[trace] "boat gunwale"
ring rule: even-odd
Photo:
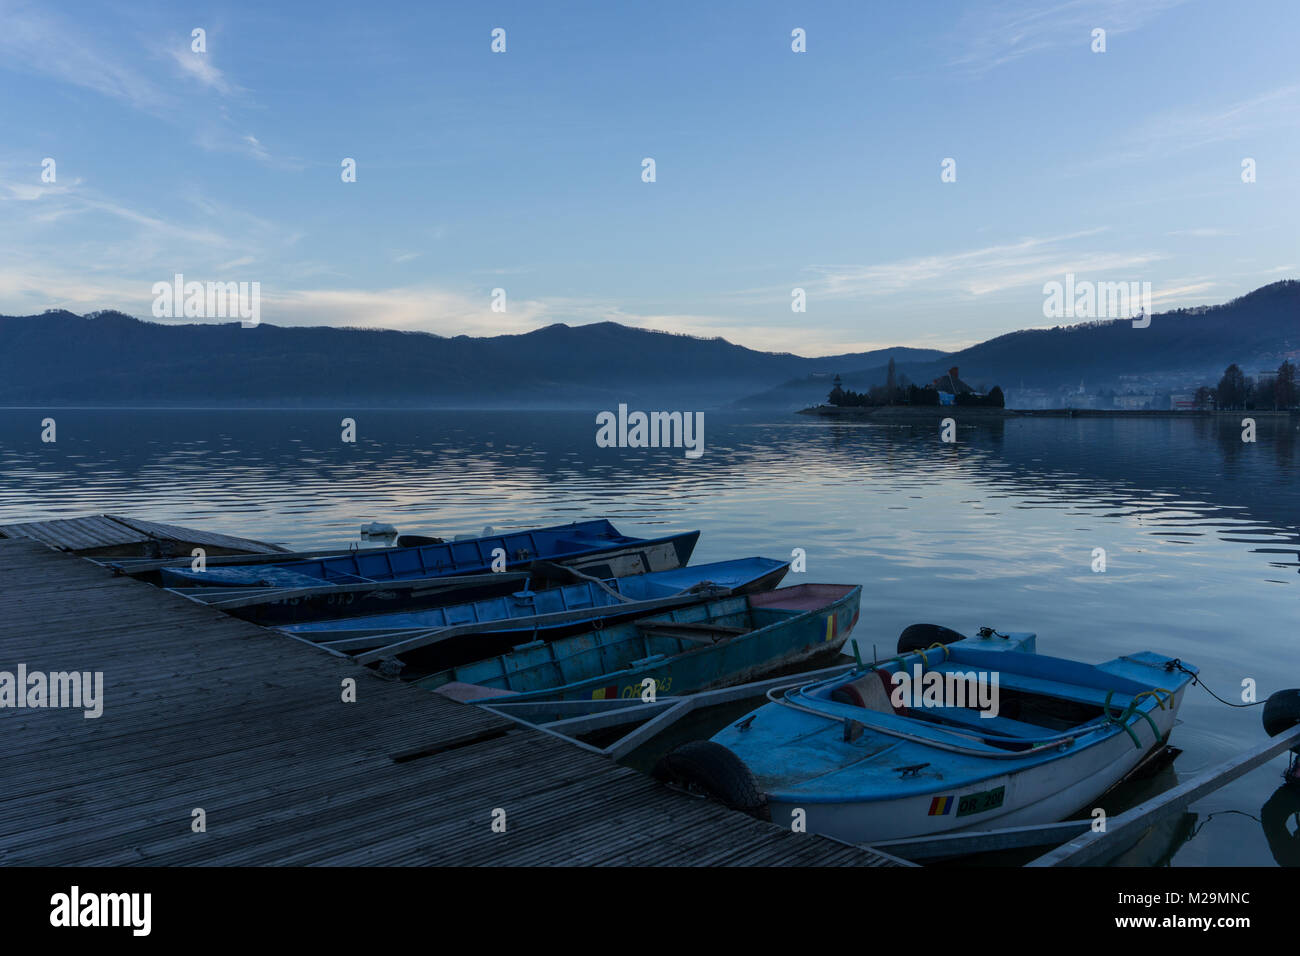
[[[408,581],[471,573],[471,569],[490,567],[490,563],[462,564],[453,557],[443,573],[430,573],[421,553],[427,550],[446,548],[451,555],[453,546],[527,536],[535,545],[535,535],[542,533],[558,533],[581,526],[603,524],[615,533],[604,538],[592,535],[592,540],[605,542],[588,548],[543,556],[536,554],[524,559],[507,559],[507,570],[516,569],[537,560],[547,560],[563,563],[625,548],[649,547],[679,542],[687,544],[688,557],[693,551],[702,532],[698,529],[677,532],[652,538],[638,538],[624,534],[607,519],[593,519],[589,521],[448,541],[439,544],[417,545],[406,548],[361,549],[342,554],[281,562],[265,562],[246,565],[224,564],[214,569],[220,572],[237,571],[246,568],[258,571],[282,569],[319,581],[321,585],[393,585]],[[421,552],[419,572],[406,577],[366,578],[347,572],[336,572],[340,578],[330,578],[327,562],[375,556],[382,553],[390,561],[399,552]],[[237,580],[219,580],[215,585],[204,585],[202,574],[183,567],[169,567],[160,570],[170,573],[171,578],[193,583],[166,585],[171,588],[190,587],[210,587],[225,588],[310,587],[314,585],[265,585],[254,581],[243,585]],[[296,570],[295,566],[320,566],[321,575]],[[341,577],[353,577],[354,581],[343,581]],[[367,555],[366,550],[372,550],[375,555]]]
[[[766,791],[768,798],[780,802],[800,802],[814,804],[875,803],[936,793],[962,790],[1011,773],[1015,773],[1081,754],[1106,743],[1162,706],[1154,695],[1144,699],[1128,716],[1124,725],[1114,720],[1104,722],[1072,737],[1067,745],[1049,744],[1020,752],[1013,752],[990,747],[983,753],[972,747],[963,755],[971,759],[989,761],[989,772],[962,777],[960,781],[932,781],[922,777],[897,779],[889,792],[820,794],[798,792],[793,790]],[[943,740],[914,739],[925,734],[900,736],[881,726],[873,726],[872,719],[900,723],[903,727],[940,732],[939,726],[911,718],[865,710],[866,720],[855,715],[865,709],[824,699],[816,699],[817,708],[786,703],[801,712],[830,721],[844,722],[855,720],[869,729],[896,738],[896,743],[863,756],[863,760],[874,759],[902,744],[942,749]],[[1169,689],[1172,696],[1163,702],[1175,721],[1183,693],[1193,675],[1180,673]],[[844,675],[838,675],[793,690],[799,694],[811,687],[843,683],[874,668],[863,668]],[[849,770],[862,761],[855,761],[806,778],[800,784]],[[826,713],[827,709],[854,711],[854,716],[843,717],[836,713]],[[1152,741],[1151,747],[1159,746],[1168,736],[1167,732],[1161,740]],[[774,705],[783,705],[782,701],[772,699]],[[1088,665],[1099,669],[1104,665]]]
[[[544,699],[547,694],[567,694],[586,685],[597,686],[644,669],[644,666],[630,665],[618,670],[551,687],[528,691],[513,691],[509,689],[491,688],[502,692],[495,697],[480,699],[484,701],[509,699],[511,703],[532,699]],[[730,638],[727,644],[745,641],[774,628],[788,626],[809,617],[829,612],[833,614],[842,606],[856,598],[860,602],[862,585],[842,585],[848,589],[842,597],[820,608],[796,612],[784,619]],[[673,662],[716,650],[719,644],[688,648],[663,660]],[[702,602],[706,605],[741,598],[745,599],[745,612],[752,613],[754,609],[749,599],[751,595],[733,595]],[[423,689],[437,690],[422,683],[437,674],[412,682]],[[643,619],[648,621],[669,615],[652,615]],[[614,627],[626,627],[630,622],[621,622]],[[502,653],[497,659],[510,656]],[[791,589],[806,585],[791,585]]]
[[[516,627],[496,629],[493,633],[526,632],[538,629],[538,621],[551,616],[589,611],[590,617],[540,625],[542,630],[558,629],[613,617],[620,618],[650,613],[661,607],[665,600],[698,592],[701,603],[743,593],[780,573],[778,580],[788,571],[789,563],[762,556],[748,557],[597,581],[582,581],[544,589],[535,593],[566,592],[595,596],[601,583],[613,587],[621,593],[621,582],[659,575],[683,575],[684,571],[747,565],[752,562],[768,562],[770,567],[755,568],[752,575],[729,585],[703,580],[688,585],[678,591],[653,597],[634,599],[624,595],[623,601],[574,607],[565,606],[559,610],[443,624],[419,623],[385,626],[377,624],[362,626],[363,622],[421,614],[434,614],[508,599],[514,595],[448,604],[421,610],[403,610],[353,617],[330,618],[277,626],[276,629],[323,644],[335,640],[352,640],[371,636],[382,637],[407,635],[445,628],[478,625],[488,626],[505,621],[515,622]],[[692,591],[706,584],[715,584],[712,590]]]

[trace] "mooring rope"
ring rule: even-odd
[[[1218,695],[1203,682],[1197,673],[1184,666],[1180,659],[1173,659],[1168,666],[1190,676],[1192,685],[1199,686],[1217,700],[1227,706],[1237,708],[1247,708],[1266,703],[1266,700],[1258,700],[1250,702],[1236,703],[1226,700]]]

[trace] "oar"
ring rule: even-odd
[[[560,565],[550,561],[534,561],[531,566],[535,571],[540,571],[545,575],[566,575],[576,580],[592,583],[613,597],[621,603],[634,603],[634,599],[624,595],[608,586],[604,580],[568,566]]]

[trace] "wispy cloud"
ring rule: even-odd
[[[1166,232],[1165,235],[1172,237],[1185,238],[1214,238],[1233,237],[1235,233],[1217,227],[1197,227]]]
[[[1138,269],[1165,258],[1161,253],[1150,251],[1104,251],[1077,247],[1081,242],[1108,232],[1106,228],[1094,228],[1060,235],[1033,237],[957,252],[920,256],[864,265],[811,265],[804,270],[813,277],[798,283],[811,298],[830,300],[885,298],[915,292],[976,296],[1038,284],[1066,273],[1115,272]],[[738,297],[770,301],[789,300],[790,288],[766,288],[739,293]]]
[[[599,320],[617,322],[632,327],[709,338],[717,337],[752,349],[777,352],[790,352],[808,357],[849,352],[868,351],[889,346],[894,343],[866,340],[847,341],[840,329],[810,327],[794,330],[784,325],[762,325],[749,321],[713,315],[658,313],[639,314],[612,307],[604,311]]]
[[[1198,281],[1192,281],[1173,284],[1165,284],[1153,290],[1151,298],[1153,305],[1168,309],[1192,303],[1199,304],[1205,302],[1205,294],[1218,286],[1217,282],[1209,278]]]
[[[30,182],[10,182],[0,183],[0,201],[12,200],[26,202],[33,202],[52,197],[67,194],[76,185],[80,184],[81,180],[77,179],[71,184],[65,184]]]
[[[0,68],[47,78],[107,97],[163,122],[189,129],[193,142],[205,150],[238,152],[265,163],[272,159],[263,144],[253,134],[239,131],[240,123],[227,106],[228,98],[248,92],[214,64],[211,53],[192,52],[188,34],[170,40],[149,36],[135,44],[113,41],[113,33],[86,31],[75,18],[59,17],[33,5],[12,0],[0,0]],[[198,88],[190,95],[221,96],[220,109],[187,109],[187,87],[176,83],[176,74]]]
[[[1072,163],[1062,170],[1063,175],[1076,175],[1148,160],[1164,160],[1175,154],[1220,143],[1245,140],[1274,131],[1293,129],[1300,120],[1300,84],[1289,84],[1232,102],[1200,106],[1194,109],[1177,109],[1158,114],[1126,131],[1121,148],[1096,155],[1084,161]],[[1240,172],[1235,166],[1228,166],[1224,176],[1230,181]]]
[[[204,87],[224,95],[235,93],[237,89],[227,78],[224,73],[213,64],[210,53],[204,52],[196,52],[188,48],[170,50],[173,60],[180,69],[183,75],[196,81]]]
[[[0,66],[50,78],[124,102],[136,109],[157,116],[165,115],[176,99],[154,80],[132,65],[133,58],[121,56],[98,35],[87,35],[71,21],[54,17],[33,5],[5,0],[0,6]]]
[[[794,352],[806,356],[870,350],[892,344],[866,340],[846,342],[834,329],[791,331],[788,327],[765,326],[721,316],[698,314],[637,313],[614,305],[564,299],[541,301],[510,300],[507,313],[492,312],[490,298],[428,285],[382,289],[289,289],[262,281],[262,322],[291,327],[324,326],[422,331],[449,336],[464,334],[482,336],[525,333],[556,322],[579,325],[612,320],[632,327],[706,337],[720,337],[753,349]],[[68,273],[33,260],[0,266],[0,313],[38,312],[50,307],[82,312],[113,308],[151,321],[152,282],[170,279],[170,273],[138,279]],[[249,256],[220,265],[223,279],[253,260]],[[203,275],[186,271],[186,278],[203,280]]]
[[[269,159],[269,155],[259,140],[254,136],[250,134],[246,134],[242,137],[242,141],[246,144],[251,155],[259,159],[264,160]]]
[[[1275,127],[1284,121],[1300,116],[1300,84],[1288,84],[1232,102],[1172,111],[1159,116],[1142,126],[1142,139],[1162,146],[1172,144],[1188,148],[1242,138],[1262,130]]]
[[[492,312],[490,297],[467,294],[434,287],[404,287],[376,290],[350,289],[320,289],[280,290],[263,284],[263,321],[286,325],[325,325],[427,331],[448,335],[462,334],[485,335],[527,332],[550,321],[548,309],[541,302],[509,300],[507,313]]]
[[[985,72],[1030,55],[1076,45],[1083,50],[1089,49],[1093,28],[1105,29],[1109,45],[1110,38],[1137,30],[1165,12],[1182,4],[1187,0],[1071,0],[1050,5],[1021,1],[996,4],[979,4],[960,20],[953,32],[953,42],[961,50],[949,59],[949,65],[960,71],[972,73]]]

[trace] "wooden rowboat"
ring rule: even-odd
[[[805,584],[758,593],[707,601],[550,642],[529,642],[495,658],[451,668],[416,681],[416,685],[477,699],[500,697],[514,702],[532,699],[572,701],[641,696],[651,687],[659,695],[675,695],[747,681],[777,669],[837,654],[858,619],[861,586],[822,584]]]
[[[889,662],[768,695],[773,700],[710,738],[684,745],[663,759],[658,775],[706,791],[735,806],[753,810],[756,796],[774,822],[786,825],[800,812],[808,830],[857,844],[958,832],[1055,822],[1081,810],[1086,816],[1094,801],[1167,743],[1185,690],[1197,669],[1151,652],[1134,653],[1096,666],[1033,653],[1034,634],[998,634],[984,628],[979,636],[908,652]],[[975,705],[968,691],[970,675],[980,675],[996,693]],[[928,687],[919,698],[909,688]]]
[[[263,624],[282,624],[331,617],[372,614],[492,596],[515,590],[539,562],[552,562],[601,579],[675,569],[687,564],[699,537],[698,530],[649,539],[624,536],[609,521],[600,520],[531,531],[408,548],[372,549],[288,562],[209,566],[200,572],[185,566],[160,568],[163,585],[185,596]],[[503,560],[493,568],[494,553]]]
[[[530,637],[548,639],[564,632],[587,628],[594,622],[612,623],[624,618],[645,614],[645,605],[680,597],[680,603],[771,589],[778,584],[788,571],[789,563],[758,556],[619,578],[582,580],[577,583],[534,591],[526,588],[507,595],[440,607],[303,623],[281,627],[284,632],[336,650],[352,652],[391,644],[406,635],[458,627],[462,636],[473,637],[473,626],[492,627],[495,640],[508,642],[505,647]],[[480,659],[505,648],[489,649],[480,655]]]
[[[369,583],[493,572],[494,562],[508,570],[542,559],[578,566],[588,573],[603,577],[670,569],[687,564],[699,536],[699,530],[649,539],[635,538],[623,534],[605,519],[565,525],[409,548],[361,550],[343,555],[275,564],[229,565],[196,570],[172,567],[162,569],[163,583],[168,586],[264,587],[308,587],[323,584]]]

